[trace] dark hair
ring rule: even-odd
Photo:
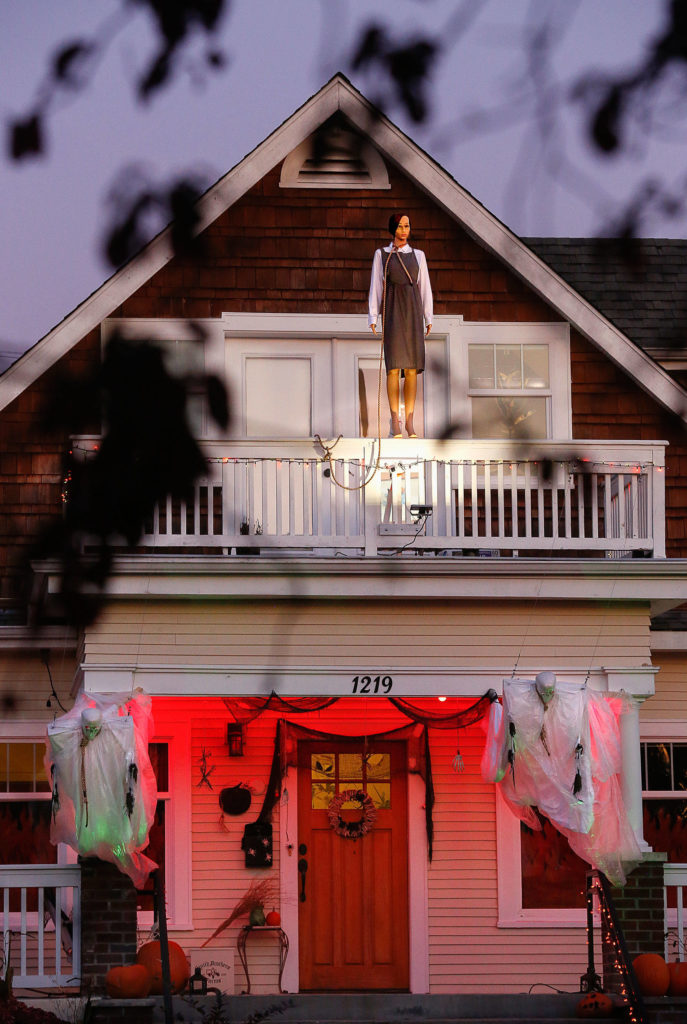
[[[388,226],[388,230],[390,235],[394,236],[399,223],[402,218],[406,214],[398,213],[394,213],[389,217]]]

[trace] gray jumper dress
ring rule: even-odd
[[[414,251],[388,253],[382,249],[382,269],[386,264],[386,294],[383,319],[385,364],[387,371],[394,369],[415,369],[419,372],[424,371],[425,359],[424,326],[422,303],[418,285],[419,267]]]

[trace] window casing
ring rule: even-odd
[[[542,902],[541,893],[529,880],[523,878],[523,859],[526,872],[528,857],[526,850],[523,858],[523,827],[520,821],[508,808],[497,785],[496,791],[497,871],[498,895],[498,927],[586,927],[586,913],[582,906],[556,906],[561,902],[579,902],[579,886],[581,870],[574,854],[563,853],[562,863],[571,888],[570,900],[562,901],[557,893],[553,893],[550,907],[532,905]],[[536,839],[529,853],[537,846],[543,849],[546,837]],[[554,841],[554,849],[558,855],[563,848],[557,837]],[[561,843],[567,845],[567,841],[561,836]]]
[[[645,839],[653,849],[668,854],[668,863],[687,863],[687,739],[671,741],[653,740],[641,742],[642,759],[643,823]]]

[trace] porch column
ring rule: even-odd
[[[639,717],[639,702],[632,697],[632,704],[620,717],[621,761],[621,790],[629,821],[633,829],[642,853],[650,853],[652,848],[646,843],[643,834],[641,756]]]

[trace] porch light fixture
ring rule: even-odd
[[[227,723],[227,739],[228,753],[230,757],[239,757],[243,756],[243,740],[244,742],[243,726],[239,723]]]
[[[189,980],[188,985],[190,995],[207,995],[208,986],[206,977],[202,973],[200,967],[196,966],[194,973]]]

